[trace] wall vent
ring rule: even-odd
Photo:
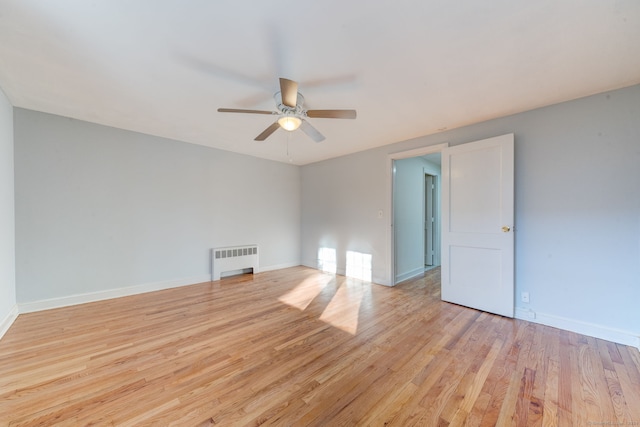
[[[258,272],[258,245],[247,245],[240,246],[217,248],[212,249],[212,281],[220,280],[221,274],[228,272],[239,270],[252,269],[254,274]]]

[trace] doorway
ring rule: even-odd
[[[440,197],[441,151],[447,144],[438,145],[391,155],[392,194],[391,223],[392,285],[420,275],[426,271],[440,266]]]

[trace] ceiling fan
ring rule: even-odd
[[[299,128],[312,139],[316,142],[320,142],[326,138],[304,118],[325,118],[356,119],[356,110],[307,110],[304,106],[304,97],[298,91],[298,83],[294,81],[284,78],[280,78],[280,91],[274,94],[277,111],[219,108],[217,112],[277,115],[278,119],[254,139],[257,141],[263,141],[281,127],[288,131],[293,131]]]

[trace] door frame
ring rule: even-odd
[[[425,248],[425,261],[424,259],[425,271],[428,265],[432,268],[438,264],[438,258],[439,252],[438,247],[437,224],[436,219],[439,219],[435,212],[440,210],[437,201],[436,187],[440,184],[436,176],[429,172],[427,168],[423,168],[424,183],[423,190],[424,197],[423,202],[423,245]],[[427,264],[428,248],[431,247],[431,264]],[[426,230],[430,230],[431,235],[430,243],[427,243],[429,235]],[[431,189],[426,185],[429,178],[431,182]]]
[[[396,286],[396,276],[395,272],[396,264],[395,259],[396,255],[394,221],[394,206],[395,184],[395,161],[398,160],[422,156],[427,154],[440,153],[444,149],[449,147],[449,142],[436,144],[415,149],[388,154],[388,181],[390,185],[390,193],[388,201],[389,222],[388,227],[388,239],[390,246],[389,266],[390,278],[389,282],[390,286]]]

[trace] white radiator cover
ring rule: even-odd
[[[220,280],[221,274],[229,271],[242,270],[251,268],[254,274],[258,272],[258,245],[246,245],[240,246],[213,248],[211,252],[212,260],[212,281]]]

